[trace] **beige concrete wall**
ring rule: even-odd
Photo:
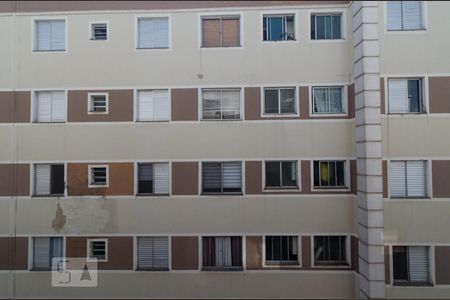
[[[383,158],[416,157],[432,158],[435,157],[449,157],[450,149],[450,139],[442,137],[443,128],[450,128],[450,118],[446,116],[420,115],[406,115],[402,116],[383,116],[382,118]]]
[[[65,217],[65,222],[60,234],[81,234],[120,233],[124,234],[141,233],[202,233],[336,233],[355,234],[355,197],[351,195],[333,196],[313,196],[309,195],[279,196],[268,195],[249,197],[232,196],[202,197],[196,196],[162,197],[108,198],[77,197],[69,199],[47,198],[18,198],[17,203],[17,235],[36,234],[55,234],[52,224],[59,204]],[[0,222],[3,223],[3,216],[8,216],[9,206],[5,202],[0,202]],[[8,234],[8,226],[0,225],[1,234]]]
[[[434,287],[436,288],[428,287],[402,287],[386,286],[386,298],[397,299],[446,299],[450,298],[450,286]]]
[[[450,201],[444,200],[425,199],[423,200],[389,200],[384,202],[385,207],[384,216],[385,226],[384,230],[386,243],[441,243],[450,241],[450,220],[447,215],[450,209]]]
[[[180,12],[171,12],[171,50],[140,51],[135,49],[135,16],[143,13],[75,14],[66,15],[55,13],[52,17],[67,17],[67,29],[68,33],[67,52],[59,53],[32,53],[32,15],[17,15],[18,42],[15,51],[21,67],[17,64],[16,88],[70,87],[83,87],[170,86],[177,85],[188,86],[268,83],[273,84],[279,83],[283,84],[320,82],[327,83],[349,83],[352,70],[351,31],[351,18],[346,18],[351,12],[345,4],[333,6],[345,10],[346,41],[318,42],[309,41],[309,11],[311,7],[300,6],[288,9],[280,7],[279,11],[297,12],[297,33],[298,41],[283,43],[262,43],[262,9],[221,9],[214,12],[229,14],[242,13],[243,37],[243,47],[239,49],[199,49],[200,11]],[[89,42],[89,23],[94,21],[109,21],[110,39],[106,42]],[[0,36],[11,35],[12,17],[4,17],[4,26],[0,26]],[[9,75],[0,75],[0,88],[11,88],[11,80]],[[1,43],[0,53],[11,51],[11,43]],[[10,62],[4,56],[0,55],[0,64]],[[165,71],[159,72],[148,72],[155,69]],[[44,14],[39,17],[49,17]]]
[[[163,122],[151,123],[107,124],[32,124],[16,126],[18,143],[17,161],[37,160],[78,160],[82,161],[99,160],[168,159],[241,159],[287,157],[352,157],[354,152],[352,120],[327,121],[278,121],[257,123],[253,122],[225,122],[167,123]],[[0,139],[7,144],[13,126],[0,126]],[[11,157],[10,147],[0,147],[0,161],[9,161]]]
[[[450,40],[441,37],[446,35],[450,26],[450,20],[448,17],[449,8],[449,3],[442,1],[425,1],[426,23],[427,31],[407,32],[386,32],[385,19],[385,14],[386,2],[382,2],[379,6],[380,58],[380,72],[383,74],[413,74],[436,73],[444,73],[448,74],[450,69],[450,61],[447,54],[450,52]]]
[[[38,295],[42,298],[141,298],[233,298],[329,298],[353,298],[355,275],[353,271],[309,271],[305,272],[287,271],[273,271],[261,273],[255,272],[178,272],[174,273],[156,272],[109,272],[99,272],[99,286],[95,288],[51,288],[51,277],[49,272],[16,272],[15,294],[17,298],[30,298]],[[7,281],[8,273],[0,273],[0,298],[7,298],[7,290],[2,283]]]

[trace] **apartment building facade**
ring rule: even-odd
[[[0,219],[0,298],[423,298],[450,298],[450,243],[448,213],[450,206],[450,140],[447,133],[450,123],[450,44],[447,37],[449,3],[434,1],[116,1],[0,1]],[[96,258],[99,270],[97,287],[51,287],[51,260],[56,257]]]

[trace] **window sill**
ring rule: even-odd
[[[99,185],[95,184],[90,184],[89,183],[88,188],[107,188],[110,186],[107,184],[103,184],[105,185],[97,184]]]
[[[67,123],[66,121],[54,122],[44,122],[34,121],[31,123],[38,124],[63,124]]]
[[[347,112],[343,112],[341,113],[312,113],[309,115],[313,118],[330,117],[347,117],[348,115],[348,113]]]
[[[430,199],[432,198],[427,196],[423,197],[405,197],[407,196],[403,197],[402,196],[398,197],[391,197],[388,199],[395,200],[420,200],[418,201],[423,200]]]
[[[319,267],[334,268],[348,268],[350,267],[349,263],[345,262],[314,262],[314,266],[312,267],[321,268]]]
[[[105,115],[109,114],[107,111],[105,112],[89,111],[88,110],[88,115]]]
[[[312,190],[312,192],[350,192],[350,188],[346,187],[318,187],[314,186]]]
[[[408,112],[394,113],[388,112],[387,115],[392,116],[406,116],[411,115],[415,116],[420,115],[427,115],[427,112]]]
[[[242,192],[230,193],[208,193],[205,192],[201,193],[201,196],[242,196],[243,194]]]
[[[51,272],[52,270],[52,268],[32,268],[28,271],[33,272]]]
[[[171,48],[167,47],[157,47],[153,48],[136,48],[136,50],[168,50]]]
[[[201,121],[211,122],[212,121],[220,121],[218,122],[227,121],[225,122],[234,121],[244,121],[240,118],[238,119],[201,119]]]
[[[43,53],[50,52],[48,53],[62,52],[66,52],[67,50],[67,49],[51,50],[40,50],[34,49],[33,52],[36,53]]]
[[[425,32],[428,30],[425,28],[420,28],[416,29],[386,29],[386,32],[393,33],[410,32]]]
[[[212,272],[210,271],[228,272],[236,272],[245,270],[240,266],[238,267],[203,267],[202,266],[201,271]]]
[[[261,42],[266,43],[294,43],[299,42],[298,40],[294,39],[290,40],[264,40]]]
[[[394,281],[393,285],[395,286],[404,287],[432,287],[435,285],[429,282],[417,282],[399,281]]]
[[[161,272],[170,271],[169,268],[136,268],[135,271],[142,272]]]
[[[297,187],[265,187],[263,191],[263,192],[267,193],[280,192],[278,193],[289,192],[301,192],[301,190]]]
[[[63,194],[49,194],[47,195],[32,195],[33,198],[44,198],[49,197],[54,198],[65,197],[65,195]]]
[[[326,38],[322,39],[311,39],[310,37],[309,41],[314,42],[321,42],[336,41],[346,41],[346,39],[344,38],[337,38],[333,39],[335,38],[325,39]]]
[[[299,114],[295,112],[293,113],[263,113],[261,117],[264,118],[282,118],[289,117],[293,118],[295,117],[299,117]]]
[[[166,119],[168,120],[136,120],[136,123],[155,123],[168,122],[171,120]]]
[[[242,45],[228,46],[203,46],[203,45],[199,48],[202,49],[242,49],[243,47]]]
[[[266,261],[265,263],[265,267],[300,267],[300,265],[298,261],[288,261],[282,262],[284,261]]]
[[[139,197],[151,197],[164,196],[166,197],[171,195],[167,193],[163,194],[147,193],[139,193],[134,196]]]

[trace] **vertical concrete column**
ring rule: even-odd
[[[353,1],[352,5],[353,21],[353,35],[354,57],[353,64],[355,83],[355,135],[357,159],[357,196],[358,210],[357,208],[359,247],[359,297],[364,298],[385,298],[384,267],[383,207],[382,184],[382,160],[380,108],[381,104],[380,96],[378,10],[378,1]]]

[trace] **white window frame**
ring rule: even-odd
[[[347,117],[349,113],[348,110],[348,91],[349,85],[344,83],[340,84],[315,84],[308,87],[309,107],[309,116],[312,118],[335,117]],[[314,113],[313,108],[314,110],[314,88],[341,88],[342,96],[341,94],[343,113]]]
[[[30,177],[28,178],[31,178],[30,183],[30,197],[59,197],[57,198],[67,197],[67,163],[65,162],[35,162],[31,164],[30,171]],[[35,192],[35,171],[36,165],[63,165],[64,167],[64,194],[58,195],[36,195]]]
[[[164,197],[171,196],[172,194],[172,162],[168,161],[136,161],[134,164],[134,173],[135,177],[134,188],[134,195],[137,197]],[[160,194],[156,193],[148,194],[140,194],[138,193],[139,189],[139,165],[142,164],[156,164],[158,163],[166,163],[168,164],[169,172],[168,179],[169,193],[167,194]],[[154,190],[154,185],[153,188]]]
[[[429,114],[428,89],[428,77],[422,76],[398,76],[394,77],[389,75],[388,77],[384,77],[385,91],[385,99],[380,99],[385,101],[385,114],[390,115],[424,115]],[[420,89],[419,93],[420,101],[419,106],[420,104],[421,111],[417,112],[409,112],[409,102],[408,105],[408,112],[400,112],[398,113],[390,111],[390,97],[389,80],[406,80],[407,82],[410,80],[419,80],[420,84]]]
[[[105,42],[109,41],[110,37],[110,33],[109,22],[107,21],[93,21],[89,22],[89,31],[88,33],[89,41],[98,42]],[[105,40],[97,39],[94,38],[93,30],[93,26],[96,25],[100,25],[102,24],[106,25],[106,38]]]
[[[91,188],[105,188],[109,187],[109,165],[88,165],[88,187]],[[106,168],[106,184],[104,185],[99,185],[92,182],[93,177],[93,173],[92,170],[96,168]]]
[[[314,159],[310,160],[311,191],[332,192],[347,192],[351,191],[351,180],[350,161],[349,159],[341,158],[324,158],[326,157],[322,158]],[[314,184],[314,161],[343,161],[344,163],[344,187],[333,187],[327,188],[315,187]]]
[[[263,163],[262,170],[262,174],[263,192],[300,192],[301,190],[301,160],[295,159],[290,159],[286,158],[286,159],[279,160],[281,159],[274,159],[264,160]],[[296,186],[291,188],[287,187],[279,187],[281,188],[273,187],[267,187],[266,184],[266,162],[279,162],[277,163],[286,162],[295,162],[296,172],[297,178],[297,182]]]
[[[241,196],[245,195],[245,161],[233,159],[227,160],[205,160],[199,161],[198,175],[199,177],[198,183],[198,187],[199,195],[204,197],[219,196]],[[237,162],[241,163],[241,192],[219,192],[215,193],[213,192],[209,192],[203,193],[203,163],[222,163],[222,173],[223,171],[223,163],[237,163]],[[223,188],[223,172],[222,175],[222,190]]]
[[[310,244],[311,250],[311,268],[314,269],[320,268],[320,269],[324,268],[333,269],[350,269],[354,266],[352,266],[351,247],[351,236],[350,236],[346,234],[316,234],[310,236],[311,246]],[[314,237],[316,236],[345,236],[346,257],[345,262],[346,260],[347,265],[338,265],[340,264],[335,265],[331,264],[316,265],[315,263],[314,242]]]
[[[198,88],[198,121],[215,122],[224,122],[222,121],[229,122],[244,121],[245,119],[244,96],[244,87],[239,86],[237,87],[202,87]],[[240,103],[239,112],[240,118],[236,119],[203,119],[203,91],[206,90],[239,90],[240,96]]]
[[[135,38],[134,47],[134,51],[139,52],[163,51],[173,50],[172,49],[172,29],[171,14],[138,14],[140,15],[135,15],[135,27],[134,34]],[[139,20],[142,19],[152,19],[154,18],[168,18],[168,47],[166,48],[139,48]]]
[[[35,17],[31,18],[31,52],[34,53],[67,53],[68,51],[68,18],[65,16],[44,16],[42,17]],[[38,21],[56,21],[59,20],[64,20],[65,22],[65,49],[63,50],[38,50],[37,47],[37,38],[36,29],[37,29],[36,25]]]
[[[428,28],[428,1],[422,1],[422,17],[423,27],[422,29],[406,30],[388,30],[388,18],[387,1],[383,1],[383,6],[384,14],[383,12],[384,22],[384,33],[387,34],[422,34],[427,32]]]
[[[261,117],[264,118],[270,118],[277,117],[275,118],[292,117],[297,117],[300,115],[299,98],[299,90],[298,86],[264,86],[260,88],[261,92]],[[278,91],[278,104],[279,112],[281,109],[280,94],[280,90],[285,89],[294,89],[294,108],[295,112],[293,113],[266,113],[265,110],[265,91],[268,90],[274,90],[277,89]]]
[[[308,42],[317,43],[333,43],[345,42],[347,39],[347,13],[345,8],[325,8],[321,9],[315,9],[307,11],[307,17],[308,29],[307,33],[308,37]],[[341,17],[341,39],[311,39],[311,15],[335,15],[340,13]]]
[[[213,234],[203,234],[198,236],[198,269],[202,272],[208,272],[216,270],[224,270],[222,269],[233,271],[231,272],[238,271],[246,271],[246,235],[242,234],[217,234],[211,233]],[[241,238],[241,266],[231,267],[203,267],[203,238],[208,237],[236,237],[236,236]]]
[[[88,93],[88,98],[87,105],[88,103],[87,112],[89,114],[109,114],[109,93]],[[95,111],[93,110],[94,106],[93,97],[95,96],[105,96],[105,102],[106,108],[105,112],[97,111]]]
[[[27,240],[28,240],[27,257],[28,257],[27,270],[29,271],[33,271],[38,272],[41,270],[35,270],[34,267],[34,238],[39,238],[48,237],[52,238],[53,237],[61,237],[63,240],[63,246],[62,244],[63,250],[63,257],[66,257],[66,236],[52,235],[45,236],[39,235],[35,236],[29,236]],[[49,271],[51,271],[52,266],[51,265]]]
[[[68,90],[66,89],[40,89],[36,90],[32,90],[31,92],[30,115],[30,123],[39,124],[63,124],[68,122]],[[65,120],[62,122],[38,122],[37,117],[37,111],[38,107],[37,103],[38,99],[38,93],[40,93],[41,92],[64,92],[65,102]]]
[[[392,158],[387,161],[387,183],[388,201],[396,201],[394,202],[403,201],[408,201],[415,200],[420,201],[425,200],[432,198],[433,193],[432,164],[432,160],[427,159],[423,158]],[[417,161],[417,160],[425,162],[425,185],[426,193],[425,197],[406,197],[408,196],[400,197],[392,197],[391,193],[390,170],[390,165],[392,161]]]
[[[86,252],[87,250],[87,254],[86,257],[88,262],[107,262],[108,260],[108,249],[109,247],[107,238],[102,238],[100,239],[87,239],[87,244],[86,242],[87,247]],[[105,244],[105,259],[98,259],[92,256],[91,250],[91,243],[93,242],[104,242]]]
[[[171,95],[172,88],[164,87],[157,87],[151,88],[153,87],[146,88],[148,87],[144,87],[142,88],[134,89],[133,92],[133,114],[134,122],[137,123],[158,122],[171,122],[172,114],[172,93]],[[168,118],[163,120],[139,120],[139,92],[144,91],[156,91],[154,90],[158,91],[162,90],[166,90],[168,93]]]
[[[290,268],[301,268],[302,266],[302,244],[301,242],[302,236],[301,236],[294,234],[266,234],[262,236],[262,264],[263,268],[277,267]],[[292,263],[289,262],[283,263],[279,261],[268,262],[266,259],[266,237],[268,236],[275,236],[283,237],[281,236],[296,237],[297,239],[297,259],[295,264],[292,260]]]
[[[208,14],[202,13],[198,14],[198,18],[199,22],[198,27],[198,37],[199,35],[198,44],[198,48],[202,50],[207,50],[218,49],[222,50],[227,49],[244,49],[244,37],[243,22],[244,20],[242,12],[227,12],[219,12]],[[225,18],[228,17],[239,17],[239,29],[240,45],[238,46],[222,47],[224,46],[214,47],[203,47],[203,19],[207,19],[209,18],[213,19],[218,18]]]
[[[301,35],[299,29],[299,14],[297,10],[265,10],[260,12],[260,22],[259,26],[260,36],[260,40],[263,44],[292,43],[299,43]],[[264,17],[279,17],[294,16],[294,40],[278,40],[274,41],[268,40],[264,40]]]

